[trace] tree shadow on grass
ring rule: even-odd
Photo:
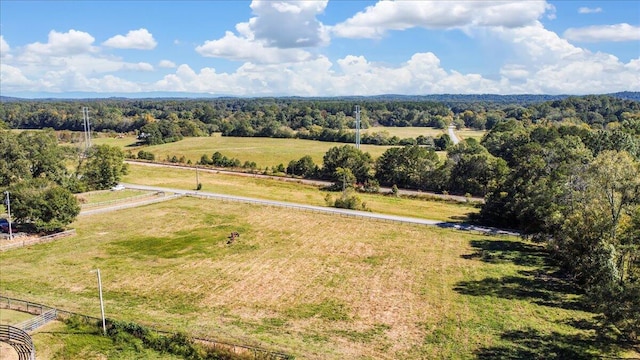
[[[580,300],[580,294],[577,290],[573,288],[569,282],[549,275],[542,271],[520,271],[521,276],[507,276],[499,278],[487,278],[477,281],[466,281],[458,282],[454,288],[460,294],[476,296],[493,296],[506,299],[510,299],[527,300],[535,304],[573,310],[584,310],[584,306]]]
[[[473,253],[460,256],[466,259],[477,259],[484,262],[497,263],[511,262],[517,265],[528,266],[549,266],[548,255],[545,249],[541,246],[533,244],[528,244],[520,241],[484,240],[472,240],[470,243],[475,250]]]
[[[524,300],[540,305],[566,309],[587,311],[587,307],[581,300],[582,294],[571,280],[558,271],[551,261],[548,254],[543,247],[520,241],[505,241],[473,240],[470,245],[475,249],[474,253],[462,255],[463,258],[495,264],[510,263],[531,268],[518,271],[516,275],[497,277],[490,277],[477,281],[461,281],[455,285],[454,290],[463,295],[478,296],[491,296],[506,299]],[[601,354],[615,354],[619,349],[632,348],[627,344],[618,343],[602,329],[598,321],[581,319],[562,322],[580,331],[576,334],[542,333],[535,329],[511,330],[502,333],[501,338],[507,344],[477,349],[476,354],[478,359],[574,359],[579,360],[601,358]]]
[[[570,280],[562,276],[550,262],[548,255],[543,247],[518,241],[508,241],[472,240],[470,245],[476,249],[472,254],[461,255],[464,259],[476,260],[495,264],[510,262],[520,266],[537,267],[533,270],[520,270],[517,275],[500,277],[490,277],[476,281],[461,281],[455,285],[454,290],[461,294],[476,296],[493,296],[506,299],[528,300],[536,304],[574,310],[579,309],[583,311],[584,307],[580,300],[580,293]]]
[[[611,351],[609,345],[596,341],[590,336],[561,334],[554,332],[547,334],[543,334],[534,329],[528,329],[522,330],[508,331],[500,335],[502,339],[511,343],[507,346],[496,346],[488,348],[482,348],[475,352],[478,359],[548,359],[552,360],[557,359],[568,359],[577,360],[598,359],[602,358],[598,354]]]

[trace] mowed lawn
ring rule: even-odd
[[[143,207],[81,217],[73,224],[78,235],[49,243],[1,253],[0,293],[99,317],[96,275],[89,270],[101,268],[106,316],[220,340],[261,346],[293,354],[302,359],[425,359],[448,358],[544,358],[548,354],[563,354],[576,359],[600,353],[592,331],[584,330],[593,320],[593,315],[579,310],[579,298],[562,281],[551,276],[552,268],[546,268],[543,248],[514,238],[488,236],[422,226],[407,225],[278,208],[191,198],[183,198]],[[227,244],[227,237],[232,230],[241,234],[233,244]]]
[[[335,199],[340,196],[340,192],[321,191],[318,186],[308,185],[274,179],[268,179],[249,176],[226,174],[213,171],[205,171],[201,169],[198,173],[198,179],[202,186],[201,191],[265,199],[320,206],[326,206],[325,196],[329,195]],[[367,209],[373,212],[435,220],[459,222],[466,219],[468,215],[480,211],[473,204],[404,198],[400,198],[378,194],[363,194],[357,194],[366,205]],[[196,179],[195,168],[191,170],[168,167],[156,167],[143,165],[129,164],[129,175],[124,176],[123,182],[145,185],[194,190],[196,186]]]

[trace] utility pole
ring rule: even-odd
[[[88,150],[91,146],[91,134],[89,118],[89,111],[88,107],[83,107],[83,121],[85,137],[85,152],[88,152]]]
[[[103,333],[106,337],[106,323],[105,318],[104,307],[102,291],[101,277],[100,273],[100,269],[96,269],[89,272],[97,272],[98,284],[99,290],[99,294],[101,310],[102,321]]]
[[[355,108],[356,122],[355,127],[356,125],[356,148],[359,149],[360,149],[360,109],[359,105],[356,105]]]
[[[196,163],[195,167],[196,173],[196,190],[199,190],[200,186],[199,177],[198,169],[198,165]]]
[[[8,215],[9,231],[9,239],[11,239],[13,238],[12,231],[12,224],[10,206],[10,198],[9,191],[5,191],[6,199],[7,211]]]

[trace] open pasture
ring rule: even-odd
[[[1,293],[99,317],[96,277],[89,270],[101,268],[107,316],[171,330],[276,349],[307,359],[354,359],[510,358],[543,357],[547,354],[561,354],[568,358],[581,358],[600,353],[591,331],[583,329],[594,320],[592,314],[578,310],[579,298],[562,281],[551,276],[552,269],[545,266],[545,253],[539,246],[506,237],[494,237],[448,230],[221,201],[184,198],[163,203],[80,218],[73,224],[78,235],[51,243],[1,253]],[[241,236],[229,245],[227,235],[236,230]]]
[[[250,176],[235,175],[199,170],[198,179],[202,185],[202,191],[280,201],[320,206],[325,206],[325,196],[329,195],[335,198],[340,196],[340,192],[333,192],[321,191],[318,186],[308,185],[274,179],[268,179]],[[471,204],[406,198],[399,198],[377,194],[357,194],[372,212],[436,220],[458,222],[466,219],[469,214],[478,212],[478,208]],[[130,173],[123,178],[123,182],[145,185],[184,189],[196,189],[196,179],[195,170],[191,170],[130,164]]]
[[[194,163],[200,160],[201,156],[205,154],[210,157],[217,151],[229,158],[237,158],[243,163],[247,161],[253,161],[261,168],[275,166],[279,164],[287,165],[291,160],[297,160],[306,155],[310,155],[316,164],[321,165],[324,154],[332,147],[346,145],[343,143],[325,142],[309,140],[241,137],[224,137],[218,134],[208,137],[189,137],[177,142],[146,147],[136,146],[136,139],[132,136],[120,138],[98,137],[92,141],[96,144],[107,144],[119,147],[137,156],[138,151],[143,150],[153,153],[159,162],[175,155],[178,158],[184,157]],[[447,132],[446,130],[422,127],[374,127],[362,130],[369,133],[385,131],[391,135],[401,138],[415,138],[421,135],[437,137]],[[365,152],[369,152],[374,159],[380,157],[390,146],[379,146],[362,144],[361,149]],[[487,132],[467,129],[455,132],[463,139],[471,137],[479,140]]]
[[[485,134],[487,134],[487,131],[482,131],[470,129],[463,129],[461,130],[455,130],[456,135],[457,135],[460,140],[464,140],[470,138],[476,139],[479,143],[481,141]]]
[[[297,160],[306,155],[310,155],[316,164],[321,165],[324,154],[332,147],[345,145],[344,143],[324,142],[310,140],[243,137],[224,137],[218,134],[208,137],[189,137],[173,143],[141,147],[129,145],[135,144],[135,137],[115,138],[98,138],[92,141],[96,144],[107,144],[120,147],[125,151],[130,151],[135,155],[141,150],[153,153],[157,160],[161,161],[174,155],[178,158],[184,156],[186,160],[190,160],[194,163],[200,160],[201,156],[205,154],[210,158],[217,151],[229,158],[238,158],[242,163],[246,161],[255,162],[259,168],[271,167],[280,164],[286,166],[292,160]],[[378,157],[389,147],[369,145],[362,145],[361,149],[365,152],[369,152],[374,159]]]
[[[371,134],[381,132],[387,132],[391,136],[396,136],[401,139],[406,138],[416,138],[421,135],[424,136],[438,137],[443,134],[447,133],[447,129],[439,129],[431,127],[385,127],[377,126],[360,130],[364,133]]]
[[[419,136],[430,136],[435,138],[448,133],[448,129],[441,129],[430,127],[371,127],[371,128],[361,130],[365,133],[386,132],[391,136],[396,136],[400,138],[416,138]],[[481,139],[487,131],[483,131],[465,128],[460,130],[455,130],[456,134],[462,139],[467,138],[472,138]]]
[[[85,204],[90,205],[117,201],[127,199],[132,197],[136,197],[141,196],[147,193],[144,191],[130,189],[118,190],[120,191],[105,190],[88,192],[76,195],[79,200],[80,200],[81,204]]]
[[[34,315],[28,313],[1,308],[0,309],[0,325],[13,325],[31,319]]]

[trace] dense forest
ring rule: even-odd
[[[527,104],[523,101],[512,103],[473,100],[482,98],[471,97],[466,102],[454,97],[447,101],[398,100],[393,97],[359,98],[353,99],[253,98],[179,99],[135,99],[63,100],[13,100],[4,98],[0,105],[0,119],[10,128],[34,129],[47,128],[78,131],[83,130],[82,107],[88,106],[92,130],[100,132],[138,133],[142,141],[148,144],[158,144],[180,140],[187,136],[206,136],[219,131],[225,136],[248,136],[286,138],[294,137],[325,141],[354,142],[354,109],[357,104],[362,108],[361,127],[382,126],[402,127],[411,126],[444,128],[449,125],[490,130],[499,122],[511,119],[531,123],[559,123],[586,124],[592,129],[617,129],[635,135],[640,134],[640,124],[637,118],[640,111],[640,102],[611,96],[599,95],[595,96],[571,97]],[[399,139],[380,131],[363,135],[361,143],[384,145],[431,145],[432,139]]]

